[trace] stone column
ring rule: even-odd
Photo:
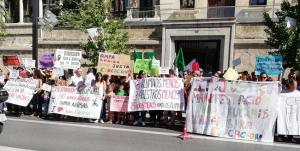
[[[39,18],[43,18],[43,1],[41,0],[39,0]]]
[[[5,22],[5,18],[4,14],[5,12],[4,11],[6,10],[1,10],[0,12],[2,15],[0,17],[1,17],[1,21],[4,22]],[[5,8],[5,4],[4,0],[1,0],[0,3],[1,7],[4,8]]]
[[[19,0],[19,23],[23,23],[24,21],[24,11],[23,0]]]

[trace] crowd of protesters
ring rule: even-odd
[[[103,75],[94,68],[89,68],[86,74],[84,74],[82,69],[80,68],[74,71],[72,70],[64,70],[64,76],[56,76],[52,73],[52,69],[35,69],[27,70],[21,66],[14,69],[19,70],[19,78],[31,78],[36,79],[39,81],[33,97],[30,103],[27,107],[23,107],[7,103],[0,106],[5,111],[9,114],[20,116],[24,114],[29,114],[34,117],[47,118],[55,118],[61,120],[85,120],[89,122],[102,123],[117,124],[138,125],[145,126],[147,120],[147,124],[154,124],[155,126],[168,125],[179,125],[184,123],[182,112],[168,111],[143,111],[126,113],[116,112],[111,112],[109,109],[110,100],[113,95],[124,96],[129,96],[129,80],[136,79],[142,79],[148,76],[144,71],[141,71],[137,74],[127,76],[127,77]],[[99,119],[83,119],[59,115],[47,114],[48,107],[51,94],[48,92],[41,89],[43,84],[45,83],[52,86],[65,86],[84,87],[88,86],[97,87],[103,90],[104,94],[103,99],[102,111]],[[186,90],[185,93],[185,99],[187,103],[187,100],[192,77],[212,77],[223,78],[224,73],[220,71],[216,71],[212,74],[207,74],[201,69],[191,72],[187,71],[179,73],[179,75],[174,74],[176,73],[171,68],[168,75],[162,75],[161,77],[166,78],[179,77],[183,78]],[[288,75],[288,78],[282,80],[283,90],[285,92],[290,92],[300,90],[300,78],[297,78],[296,71],[292,69]],[[246,71],[239,73],[239,80],[248,81],[273,81],[273,79],[264,72],[257,76],[253,72],[250,74]],[[9,80],[9,73],[5,75],[2,75],[5,83]]]

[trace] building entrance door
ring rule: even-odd
[[[175,42],[175,46],[176,52],[176,54],[181,47],[182,49],[185,60],[186,65],[187,64],[195,58],[198,62],[200,66],[205,72],[206,73],[215,72],[213,71],[219,70],[220,64],[220,40],[176,40]]]

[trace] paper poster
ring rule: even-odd
[[[32,58],[22,58],[22,62],[26,69],[27,68],[28,69],[35,68],[35,62],[37,61],[30,59]]]
[[[48,53],[44,54],[39,54],[39,63],[38,67],[41,68],[52,68],[54,65],[54,57],[55,57],[54,53]]]
[[[277,110],[279,98],[279,89],[280,87],[279,82],[267,82],[263,83],[243,81],[225,81],[220,79],[200,78],[194,78],[191,89],[188,102],[186,123],[188,132],[235,139],[247,140],[252,141],[273,142],[274,135],[273,130],[277,114]]]
[[[278,75],[282,73],[283,71],[282,62],[283,60],[281,56],[260,56],[256,57],[256,64],[255,75],[259,75],[263,72],[267,73],[269,75]]]
[[[64,69],[60,68],[54,68],[52,71],[53,75],[58,76],[59,77],[64,75]]]
[[[231,68],[228,68],[228,69],[224,75],[223,77],[227,80],[233,80],[233,81],[238,79],[239,77],[239,75],[237,71]]]
[[[11,69],[9,69],[9,78],[12,79],[17,79],[19,76],[19,70]]]
[[[112,97],[110,101],[110,111],[115,112],[127,112],[128,110],[128,103],[129,97],[127,96],[119,96],[116,95],[112,96]]]
[[[297,91],[295,91],[288,93],[281,93],[280,95],[280,99],[278,107],[278,112],[277,129],[277,133],[281,135],[300,135],[300,92],[296,90]]]
[[[131,71],[131,66],[130,68],[131,62],[130,57],[129,55],[119,54],[104,53],[100,52],[99,54],[98,67],[98,71],[102,73],[103,74],[119,76],[127,76],[129,75]]]
[[[160,71],[159,74],[162,75],[168,75],[169,73],[170,68],[168,67],[160,67]]]
[[[30,102],[36,89],[38,82],[38,80],[34,79],[27,78],[25,79],[12,79],[8,80],[4,87],[5,91],[6,89],[9,94],[9,97],[7,101],[5,102],[17,105],[26,107]]]
[[[20,64],[20,62],[18,56],[3,56],[3,65],[6,66],[19,66]]]
[[[72,69],[76,70],[76,69],[80,68],[81,64],[80,61],[82,56],[82,52],[80,51],[65,50],[61,49],[57,49],[55,55],[55,60],[54,67],[59,68],[68,69]]]
[[[134,64],[134,73],[138,74],[142,69],[146,74],[150,75],[151,71],[151,61],[153,60],[149,59],[136,59],[135,63]]]
[[[49,92],[51,92],[52,86],[45,83],[43,83],[42,88],[42,90]]]
[[[139,80],[130,80],[130,92],[128,106],[128,111],[139,111],[156,110],[179,111],[183,111],[185,103],[184,100],[184,88],[183,79],[179,78],[146,78]]]
[[[49,110],[48,108],[49,113],[53,113],[70,116],[77,117],[95,119],[99,119],[102,107],[102,102],[103,90],[93,87],[87,87],[80,91],[78,91],[76,87],[57,86],[52,88],[50,101],[49,104]]]

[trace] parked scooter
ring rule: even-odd
[[[9,95],[7,91],[3,89],[4,85],[4,84],[0,82],[0,104],[2,104],[1,106],[3,106],[3,104],[8,98]],[[4,125],[4,123],[7,119],[5,113],[2,109],[1,107],[0,112],[0,134],[2,133]]]

